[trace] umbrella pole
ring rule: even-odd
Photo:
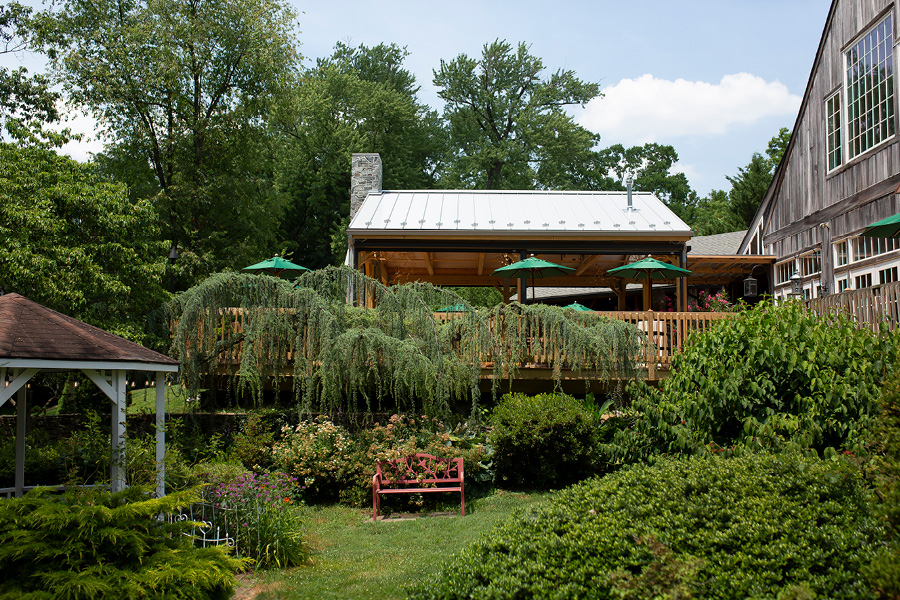
[[[535,285],[535,278],[534,271],[532,271],[532,300],[531,304],[536,302]]]

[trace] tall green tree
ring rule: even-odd
[[[722,190],[712,190],[707,196],[699,200],[695,212],[695,217],[691,225],[695,235],[705,236],[738,231],[744,227],[742,220],[733,212],[728,193]]]
[[[628,173],[632,175],[634,189],[638,191],[651,192],[661,200],[687,223],[692,223],[698,198],[690,187],[686,174],[672,170],[679,157],[673,146],[654,143],[648,143],[642,146],[627,148],[619,144],[598,151],[601,179],[593,189],[621,190],[626,188],[623,183]]]
[[[42,74],[29,75],[26,68],[11,69],[5,66],[0,68],[0,118],[6,127],[14,131],[23,125],[30,125],[39,129],[41,124],[57,121],[60,117],[56,105],[59,98],[59,93],[51,89],[49,78]],[[16,2],[0,5],[0,56],[14,54],[27,51],[29,47],[28,41],[34,32],[35,25],[32,8],[22,5]]]
[[[548,187],[565,187],[572,181],[565,173],[585,161],[600,137],[577,125],[565,111],[566,106],[583,105],[599,95],[599,84],[581,81],[572,70],[558,70],[547,78],[543,78],[544,65],[541,59],[532,55],[527,44],[521,42],[515,48],[507,42],[498,40],[484,45],[481,57],[473,58],[463,54],[448,62],[442,60],[434,75],[434,83],[439,89],[439,95],[446,103],[444,115],[449,125],[451,151],[441,180],[445,187],[496,189],[528,189]]]
[[[729,196],[732,212],[739,218],[742,228],[749,227],[772,180],[772,164],[770,160],[758,153],[754,153],[749,164],[745,167],[739,169],[739,173],[734,177],[727,177],[732,186]]]
[[[64,0],[46,17],[41,41],[71,100],[97,117],[114,155],[136,156],[150,165],[157,189],[153,200],[159,213],[163,238],[178,245],[187,283],[225,265],[236,267],[268,250],[279,211],[270,192],[270,148],[263,122],[276,99],[282,96],[300,58],[296,50],[294,11],[282,0]]]
[[[0,287],[7,292],[16,292],[56,310],[140,341],[145,317],[165,301],[165,243],[157,241],[158,232],[155,213],[148,201],[130,202],[124,185],[103,181],[92,167],[67,158],[44,146],[23,146],[0,142],[0,239],[4,240],[0,253]]]
[[[346,228],[349,216],[350,165],[353,152],[379,152],[383,159],[383,184],[386,189],[419,189],[435,187],[435,172],[443,151],[443,131],[438,115],[417,100],[415,78],[401,66],[408,52],[395,44],[353,48],[338,43],[332,56],[318,61],[317,66],[303,74],[289,100],[280,107],[273,122],[281,140],[276,183],[286,208],[280,231],[280,246],[307,267],[314,268],[342,262],[346,248]]]
[[[791,136],[790,130],[783,126],[779,131],[768,143],[766,153],[769,159],[773,169],[777,168],[780,163],[789,143]]]

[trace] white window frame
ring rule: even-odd
[[[841,91],[840,89],[825,99],[826,133],[827,172],[831,172],[843,165],[842,114],[843,116]]]
[[[846,148],[846,162],[850,162],[892,139],[896,133],[896,124],[894,120],[895,103],[894,60],[893,44],[894,40],[894,24],[892,12],[888,12],[882,19],[858,36],[854,41],[842,54],[843,73],[842,78],[842,110],[843,148]],[[863,56],[873,56],[881,64],[887,64],[890,68],[883,96],[879,85],[851,98],[852,87],[865,77],[859,77],[852,83],[849,78],[850,74],[849,54],[860,49]],[[867,127],[856,135],[854,127],[860,122],[865,123],[865,117],[870,114],[883,114],[884,116],[878,123]],[[851,119],[851,105],[860,113],[858,119]],[[890,52],[890,57],[880,57],[882,45]],[[854,147],[855,141],[862,139],[858,147]],[[880,33],[886,33],[888,37],[880,38]],[[870,37],[875,33],[875,45]],[[885,131],[881,132],[881,124],[885,124]],[[887,20],[888,26],[882,28]]]

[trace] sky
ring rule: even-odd
[[[419,99],[439,110],[444,107],[431,80],[442,59],[449,61],[461,54],[478,57],[484,45],[497,39],[530,44],[532,54],[542,59],[548,75],[558,69],[572,69],[581,80],[600,83],[602,96],[569,111],[578,123],[601,135],[601,148],[619,143],[628,146],[653,142],[672,145],[680,155],[676,170],[684,172],[701,197],[713,189],[731,189],[726,177],[736,175],[756,151],[762,153],[780,127],[793,127],[831,1],[827,0],[643,0],[548,1],[458,0],[453,2],[330,0],[287,0],[299,12],[299,39],[306,66],[331,53],[336,42],[371,46],[383,42],[405,46],[410,54],[405,64],[421,87]],[[80,161],[101,148],[99,141],[88,141],[64,149]],[[40,70],[39,58],[6,56],[0,58],[4,66],[18,67],[20,58],[31,71]],[[92,135],[93,122],[82,117],[71,123],[74,129]]]

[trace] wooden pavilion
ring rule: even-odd
[[[504,279],[493,274],[494,270],[532,255],[574,269],[572,275],[536,279],[537,287],[609,288],[618,296],[618,310],[626,310],[626,286],[634,282],[609,275],[607,271],[648,255],[692,271],[690,285],[728,285],[748,276],[758,265],[770,270],[770,257],[688,254],[692,232],[664,203],[650,193],[630,192],[482,191],[463,190],[387,191],[370,189],[353,217],[348,229],[349,247],[347,263],[388,285],[416,281],[448,286],[482,286],[498,288],[507,302],[513,294],[525,298],[524,289],[531,281]],[[672,280],[675,290],[678,311],[687,311],[687,279]],[[643,310],[650,310],[650,281],[643,280]]]
[[[52,372],[81,371],[111,400],[111,468],[110,479],[112,491],[119,491],[125,488],[126,379],[128,372],[155,372],[156,398],[156,444],[157,496],[164,496],[165,418],[165,375],[179,371],[179,364],[176,360],[33,302],[18,294],[0,295],[0,406],[15,397],[17,419],[15,484],[13,488],[0,489],[0,494],[14,494],[20,497],[28,488],[24,484],[25,443],[27,415],[27,384],[38,371]]]

